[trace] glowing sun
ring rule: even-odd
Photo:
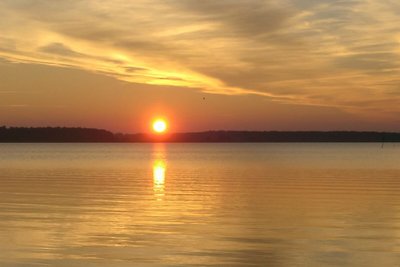
[[[163,119],[158,119],[154,121],[152,125],[153,130],[157,133],[164,133],[167,129],[167,122]]]

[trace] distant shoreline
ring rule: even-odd
[[[4,126],[0,128],[0,143],[154,143],[158,142],[175,143],[288,143],[321,143],[325,142],[338,143],[369,143],[400,142],[400,133],[394,132],[352,131],[213,131],[180,133],[172,133],[163,135],[147,134],[142,133],[132,134],[113,133],[107,130],[87,128],[49,127],[36,127],[32,128],[24,127],[6,127]]]

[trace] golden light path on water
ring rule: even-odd
[[[153,186],[154,194],[157,200],[162,200],[162,199],[164,195],[165,185],[165,181],[166,165],[164,160],[155,160],[153,164]]]
[[[165,145],[160,143],[161,144],[154,144],[153,151],[153,189],[155,198],[159,201],[162,201],[165,194],[165,190],[166,170],[166,156]]]

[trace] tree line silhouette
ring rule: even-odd
[[[130,134],[114,133],[102,129],[82,128],[56,127],[6,127],[0,127],[0,142],[59,142],[63,143],[74,142],[169,142],[400,142],[400,133],[390,132],[368,132],[346,131],[242,131],[214,131],[166,134],[165,135],[145,134],[141,133],[135,134]]]

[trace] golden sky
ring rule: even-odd
[[[157,115],[167,116],[171,122],[171,130],[190,131],[217,129],[276,130],[400,130],[400,2],[396,0],[211,0],[111,0],[107,1],[89,0],[56,1],[52,0],[0,0],[0,124],[34,126],[80,126],[106,128],[115,131],[147,131],[149,119]]]

